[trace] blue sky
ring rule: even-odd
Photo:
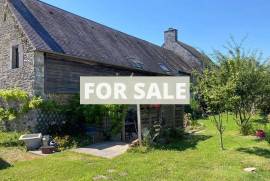
[[[189,44],[209,54],[215,49],[221,50],[232,35],[238,42],[246,36],[248,37],[244,44],[246,48],[255,49],[263,52],[264,57],[270,57],[270,0],[135,0],[59,0],[43,0],[43,1],[95,21],[124,32],[146,40],[159,45],[163,44],[163,31],[171,27],[173,27],[179,30],[179,40]]]

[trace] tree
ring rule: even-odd
[[[254,51],[250,53],[244,50],[241,46],[241,44],[237,44],[233,40],[228,49],[228,54],[223,54],[220,52],[216,52],[216,56],[219,63],[219,68],[218,68],[221,73],[221,77],[223,81],[229,84],[234,85],[234,90],[232,90],[232,96],[230,103],[230,111],[234,112],[236,116],[236,123],[240,128],[240,132],[244,135],[249,134],[252,126],[250,121],[253,113],[256,109],[263,101],[263,95],[269,96],[268,91],[269,93],[269,73],[266,66],[260,63],[260,56]]]
[[[195,88],[196,92],[202,94],[205,101],[207,105],[208,111],[212,114],[213,118],[213,121],[219,133],[220,139],[220,145],[222,150],[224,150],[223,136],[225,129],[223,113],[228,111],[230,108],[230,103],[232,98],[232,91],[234,90],[234,86],[233,82],[225,81],[222,72],[217,68],[209,70],[210,69],[208,69],[203,72],[203,74],[199,74],[197,77],[196,86]]]

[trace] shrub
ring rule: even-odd
[[[28,93],[22,90],[18,89],[9,89],[5,90],[0,90],[0,122],[6,123],[4,122],[9,121],[11,121],[33,109],[35,109],[39,107],[43,100],[39,97],[30,97]],[[5,125],[4,124],[4,129],[6,129]]]
[[[109,119],[111,122],[111,126],[106,130],[106,134],[108,135],[111,134],[112,136],[121,133],[121,130],[123,126],[123,124],[127,114],[128,106],[124,105],[106,105],[106,115]]]
[[[196,120],[197,119],[202,118],[202,117],[204,113],[202,106],[196,99],[192,98],[190,104],[191,105],[185,106],[185,112],[189,114],[192,120]]]
[[[154,127],[152,129],[145,131],[143,131],[144,139],[143,143],[144,143],[145,146],[150,146],[162,144],[169,144],[174,142],[178,140],[183,138],[184,134],[184,129],[180,128],[161,128],[159,132],[156,132]]]
[[[246,122],[245,124],[239,125],[240,129],[240,133],[243,135],[247,136],[248,135],[253,135],[254,133],[254,129],[252,123],[253,122]]]
[[[16,132],[0,132],[0,148],[1,146],[6,147],[15,147],[22,146],[25,144],[21,141],[19,141],[19,138],[21,134]]]
[[[270,125],[268,125],[270,124],[266,125],[264,129],[265,135],[265,139],[270,145]]]
[[[79,95],[75,94],[77,95],[72,96],[70,100],[64,104],[60,104],[54,100],[44,100],[40,106],[40,108],[45,115],[51,115],[52,118],[46,121],[38,126],[41,131],[47,134],[56,135],[77,135],[79,131],[80,133],[84,133],[86,125],[93,125],[97,126],[101,125],[105,114],[105,106],[101,105],[81,105],[80,102]]]
[[[64,151],[64,150],[73,148],[87,146],[91,144],[92,144],[92,138],[89,136],[84,135],[80,135],[74,136],[66,135],[64,136],[56,136],[52,139],[58,144],[58,150],[60,151]]]

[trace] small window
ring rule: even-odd
[[[127,58],[130,63],[131,63],[134,68],[142,70],[144,69],[144,63],[140,61],[141,60],[137,57],[133,56],[128,56]]]
[[[168,73],[172,72],[170,70],[165,64],[161,63],[159,65],[162,70],[167,73]]]
[[[7,14],[5,12],[4,14],[3,21],[6,22],[7,18]]]
[[[13,46],[12,49],[12,67],[11,65],[12,69],[13,69],[19,68],[20,64],[19,66],[20,63],[20,59],[19,61],[20,58],[19,53],[19,46],[17,45],[15,46]]]
[[[144,68],[144,64],[142,62],[135,60],[133,61],[134,65],[135,68],[143,70]]]

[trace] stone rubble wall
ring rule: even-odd
[[[6,7],[3,0],[1,0],[0,3],[0,89],[13,88],[17,87],[29,92],[32,96],[34,93],[33,89],[34,85],[34,53],[34,49],[33,47],[16,22],[14,17],[10,11],[8,7]],[[23,66],[17,69],[11,69],[11,56],[10,58],[11,50],[11,46],[12,42],[18,44],[22,46],[23,54]]]

